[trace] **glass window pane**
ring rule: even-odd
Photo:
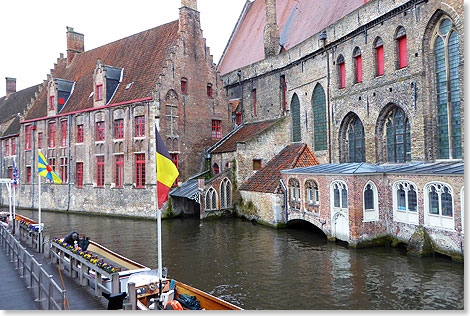
[[[348,200],[347,191],[345,188],[343,188],[341,194],[342,192],[342,208],[346,208],[348,207],[348,203],[347,198]]]
[[[410,191],[408,191],[408,210],[414,212],[418,211],[417,210],[417,196],[416,192],[412,186],[410,189]]]
[[[452,197],[450,193],[445,192],[441,194],[442,214],[444,216],[453,216],[452,203]]]
[[[429,213],[432,214],[439,215],[439,206],[438,195],[434,188],[431,188],[431,190],[429,193]]]
[[[369,184],[364,192],[364,199],[365,209],[374,209],[374,196],[373,191],[370,185]]]
[[[327,131],[326,100],[324,90],[321,85],[318,84],[315,88],[313,94],[312,102],[313,106],[313,113],[314,135],[314,149],[315,151],[327,149],[327,137],[326,139]]]
[[[441,24],[439,28],[439,32],[443,35],[447,34],[449,32],[452,25],[452,22],[448,19],[444,19],[441,23]]]
[[[405,192],[402,186],[403,185],[399,185],[397,192],[398,210],[402,211],[406,211],[406,203]]]
[[[335,186],[334,193],[334,206],[336,207],[340,207],[340,196],[339,189],[336,187]]]

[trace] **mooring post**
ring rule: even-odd
[[[134,282],[131,282],[127,284],[128,290],[129,300],[130,304],[131,302],[132,310],[136,310],[137,308],[137,299],[136,295],[135,284]]]
[[[95,296],[100,297],[102,296],[102,290],[100,286],[98,286],[102,284],[102,276],[100,272],[95,271]]]
[[[118,273],[114,273],[110,276],[112,277],[111,291],[112,293],[110,294],[119,294],[120,292],[120,282],[119,275]]]

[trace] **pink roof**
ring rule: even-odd
[[[281,43],[286,50],[291,48],[324,29],[335,22],[364,4],[364,0],[276,0],[276,6],[277,22],[280,29]],[[219,70],[222,75],[232,71],[264,59],[264,39],[263,39],[265,20],[265,0],[255,0],[247,6],[246,12],[241,16],[238,28],[234,33],[226,49],[225,55],[223,55],[219,63]]]

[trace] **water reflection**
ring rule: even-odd
[[[276,230],[237,219],[228,218],[201,222],[197,219],[185,219],[163,220],[162,227],[164,263],[171,277],[201,289],[247,309],[463,309],[464,277],[463,265],[441,257],[420,259],[406,256],[397,249],[381,248],[355,250],[329,242],[321,235],[313,234],[311,229],[290,229]],[[46,223],[45,234],[55,237],[63,236],[73,229],[86,234],[92,239],[123,255],[152,268],[157,267],[156,223],[152,221],[45,212],[42,217]],[[26,216],[37,220],[37,211],[19,211]]]

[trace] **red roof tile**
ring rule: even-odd
[[[263,167],[241,185],[240,190],[261,192],[266,193],[275,193],[277,188],[280,184],[279,180],[281,176],[280,170],[316,165],[320,164],[317,159],[307,144],[296,143],[287,146],[277,155],[272,159]]]
[[[213,154],[219,153],[232,152],[236,150],[237,142],[241,142],[245,141],[251,137],[256,135],[262,132],[271,126],[279,120],[269,120],[265,121],[245,124],[243,125],[236,131],[225,139],[222,139],[211,152]]]
[[[276,0],[276,13],[283,47],[287,50],[302,42],[361,6],[365,2],[362,0]],[[222,75],[237,69],[264,59],[264,36],[265,14],[265,0],[256,0],[249,5],[245,13],[240,19],[241,23],[231,38],[225,53],[219,63],[219,70]]]
[[[93,90],[93,74],[98,58],[101,59],[102,64],[118,68],[123,68],[123,79],[110,103],[117,103],[139,99],[149,96],[155,85],[164,65],[170,49],[176,42],[178,35],[179,21],[168,23],[85,52],[75,56],[70,66],[66,67],[67,59],[62,59],[54,69],[53,77],[76,82],[73,92],[61,113],[68,113],[93,107],[93,99],[88,97]],[[25,120],[33,119],[47,116],[47,89],[43,89],[38,100],[25,118]],[[126,84],[134,82],[130,89],[125,90]]]

